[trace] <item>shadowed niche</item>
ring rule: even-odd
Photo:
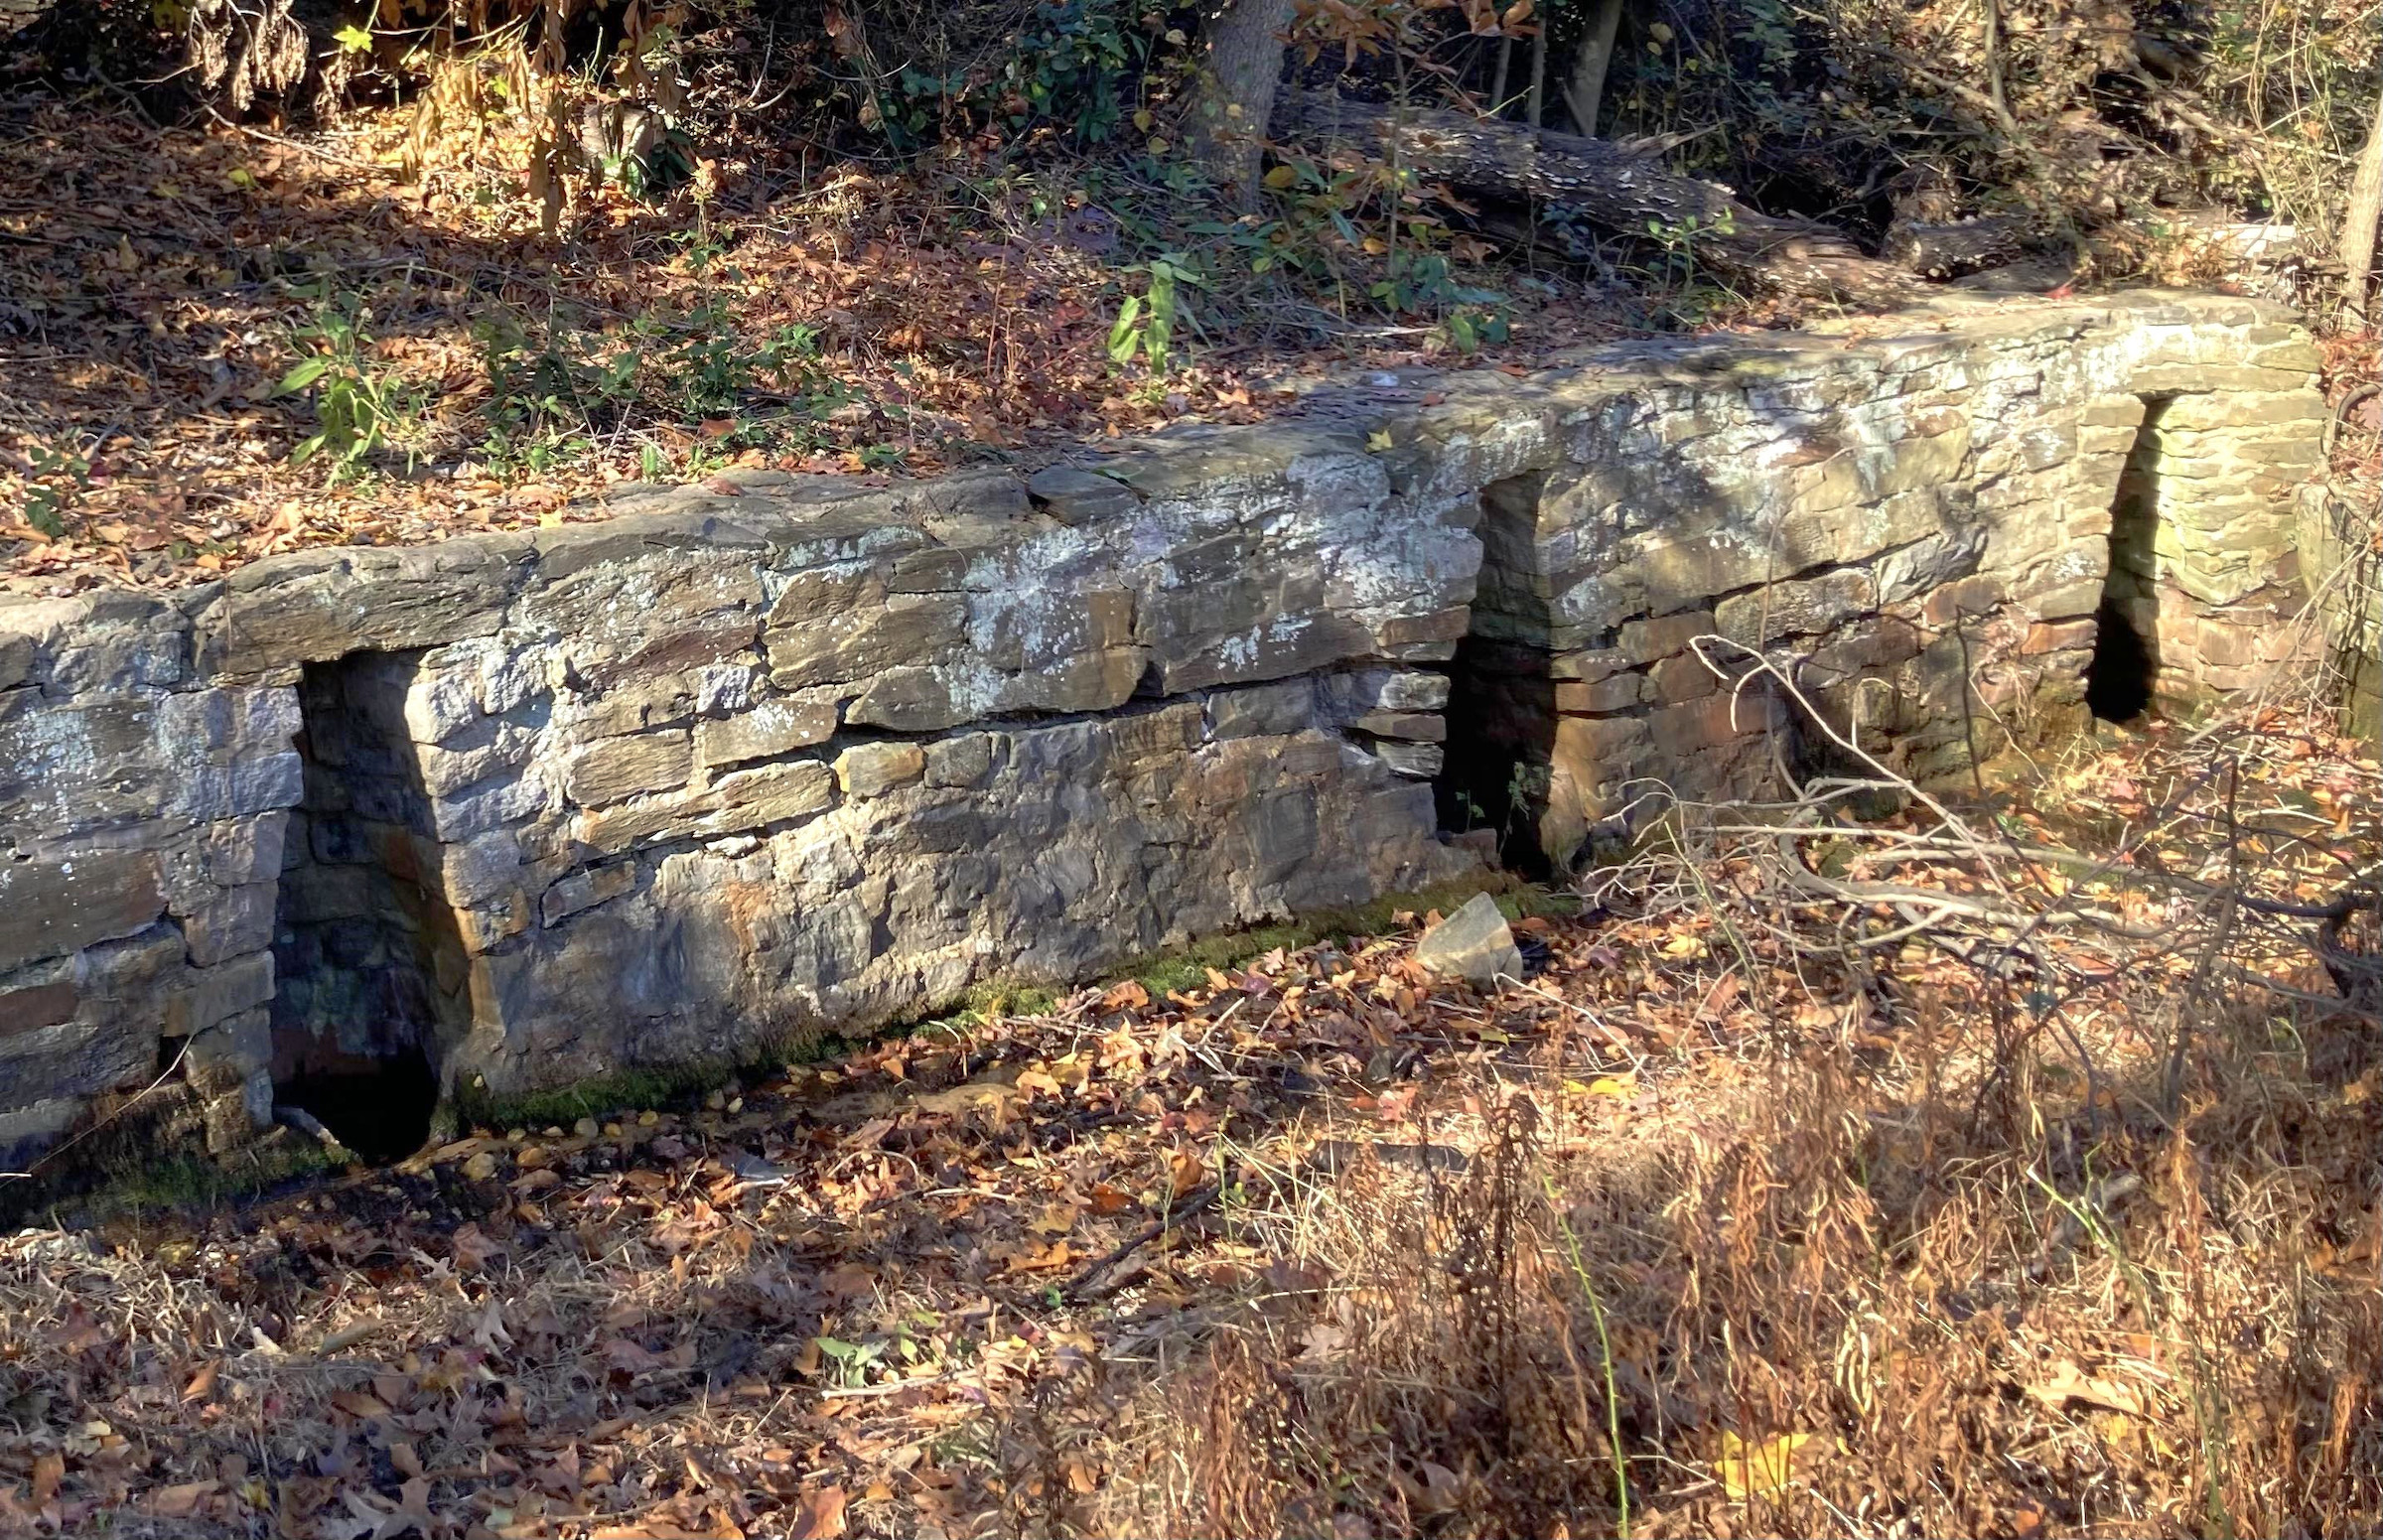
[[[2096,619],[2095,646],[2086,677],[2086,702],[2094,717],[2113,722],[2131,721],[2151,707],[2160,664],[2157,533],[2161,470],[2160,425],[2168,400],[2147,399],[2145,415],[2123,470],[2113,501],[2108,573]]]
[[[1555,863],[1543,846],[1540,827],[1549,797],[1556,724],[1548,583],[1538,556],[1536,534],[1544,475],[1535,473],[1493,483],[1481,492],[1483,560],[1468,631],[1453,660],[1446,761],[1435,789],[1441,828],[1454,834],[1493,831],[1501,865],[1539,882],[1553,876]]]
[[[441,1023],[461,1012],[466,958],[443,878],[417,752],[404,725],[404,703],[420,654],[373,652],[306,666],[300,688],[304,789],[287,844],[276,923],[276,992],[272,1010],[275,1103],[309,1112],[350,1149],[369,1160],[408,1155],[427,1139],[439,1092],[437,1061]]]

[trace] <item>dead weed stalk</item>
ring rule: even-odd
[[[2139,784],[2087,764],[2048,768],[2034,798],[1954,810],[1848,743],[1868,772],[1801,783],[1776,804],[1671,808],[1670,834],[1591,885],[1594,903],[1712,940],[1621,964],[1719,969],[1712,996],[1759,1003],[1739,1039],[1689,1035],[1637,1097],[1583,1095],[1560,1042],[1468,1083],[1467,1171],[1451,1179],[1370,1161],[1251,1206],[1251,1233],[1291,1259],[1291,1283],[1215,1330],[1190,1372],[1164,1377],[1119,1435],[1153,1479],[1121,1483],[1111,1509],[1169,1533],[2351,1535],[2383,1524],[2382,1056],[2372,1016],[2327,991],[2307,925],[2369,910],[2374,857],[2346,814],[2328,826],[2291,817],[2311,773],[2344,773],[2273,723],[2237,723],[2151,744]],[[1856,794],[1891,794],[1905,811],[1869,823],[1844,811]]]

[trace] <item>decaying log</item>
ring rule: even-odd
[[[1882,254],[1905,269],[1929,278],[1944,279],[2004,266],[2018,259],[2025,250],[2026,222],[2012,215],[1991,214],[1950,221],[1898,221],[1888,230]]]
[[[1435,110],[1409,108],[1402,116],[1386,105],[1352,101],[1329,91],[1286,88],[1276,101],[1270,128],[1279,141],[1318,146],[1346,142],[1383,156],[1395,145],[1399,161],[1424,183],[1445,183],[1460,193],[1500,195],[1567,207],[1594,225],[1635,235],[1646,235],[1650,222],[1689,230],[1698,262],[1783,292],[1879,307],[1912,298],[1922,287],[1910,274],[1863,254],[1849,237],[1822,224],[1767,215],[1739,202],[1722,187],[1671,173],[1607,141]]]

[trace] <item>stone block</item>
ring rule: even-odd
[[[1685,761],[1701,752],[1763,729],[1767,723],[1766,703],[1752,695],[1717,694],[1702,700],[1650,710],[1645,721],[1656,752]]]
[[[836,775],[826,764],[816,761],[802,761],[736,771],[721,777],[714,786],[720,810],[705,819],[706,830],[754,828],[810,817],[826,809],[834,802]]]
[[[693,770],[692,737],[685,730],[665,730],[629,737],[607,739],[585,746],[574,757],[565,772],[564,789],[571,801],[583,807],[596,807],[640,793],[672,789],[685,784]]]
[[[440,897],[449,905],[461,908],[481,905],[516,885],[520,881],[521,849],[512,831],[499,829],[457,843],[422,842],[429,847],[417,858],[423,867],[437,866]]]
[[[1721,683],[1712,669],[1696,655],[1685,653],[1658,660],[1647,672],[1643,698],[1659,704],[1676,704],[1704,698],[1716,690]]]
[[[1629,709],[1641,699],[1642,676],[1635,673],[1620,673],[1607,676],[1595,681],[1556,681],[1553,686],[1553,704],[1557,712],[1574,714],[1614,712]]]
[[[278,892],[278,882],[247,884],[219,890],[207,902],[183,916],[182,926],[191,962],[206,968],[245,953],[262,951],[272,946]]]
[[[272,1038],[269,1013],[258,1008],[233,1015],[190,1037],[183,1058],[185,1077],[204,1094],[218,1094],[240,1090],[250,1076],[269,1068],[272,1058]]]
[[[964,641],[968,607],[960,595],[888,595],[880,604],[793,624],[780,624],[774,617],[786,612],[787,600],[781,600],[763,641],[773,685],[782,690],[877,677],[898,666],[923,664],[956,650]]]
[[[517,886],[486,897],[473,907],[452,909],[449,912],[463,953],[474,957],[491,951],[505,941],[528,930],[539,910],[526,889]]]
[[[1109,519],[1139,506],[1141,500],[1131,488],[1112,478],[1066,466],[1052,466],[1038,472],[1027,480],[1026,491],[1040,509],[1066,525],[1079,526]]]
[[[1378,711],[1362,716],[1349,725],[1356,731],[1379,738],[1421,743],[1443,743],[1448,736],[1445,718],[1436,713],[1418,713]]]
[[[20,1105],[47,1097],[85,1098],[105,1091],[142,1085],[156,1075],[158,1035],[154,1022],[145,1027],[71,1019],[65,1023],[0,1037],[0,1105]]]
[[[846,795],[861,798],[875,797],[924,776],[925,755],[919,745],[904,743],[871,743],[853,746],[838,757],[834,769],[835,778]]]
[[[34,637],[22,633],[0,630],[0,691],[11,689],[22,683],[29,677],[37,650]]]
[[[0,979],[0,1036],[55,1026],[74,1019],[80,1003],[80,992],[71,975],[35,979],[30,975],[41,970],[29,970],[14,980]]]
[[[983,784],[991,770],[996,734],[973,733],[934,741],[925,747],[925,780],[928,785],[945,788],[973,788]]]
[[[1427,780],[1437,777],[1445,768],[1445,750],[1440,744],[1405,742],[1385,739],[1376,741],[1374,751],[1383,764],[1394,773],[1407,778]]]
[[[202,826],[198,839],[203,872],[208,882],[228,887],[277,881],[282,869],[287,830],[291,815],[284,809],[266,813],[216,821]]]
[[[1219,740],[1292,734],[1308,728],[1316,718],[1317,685],[1308,679],[1302,678],[1270,684],[1210,692],[1205,699],[1206,736]]]
[[[168,1037],[184,1037],[203,1032],[240,1012],[265,1006],[274,994],[274,960],[270,952],[245,955],[220,964],[190,969],[180,993],[167,1003],[163,1030]]]
[[[911,733],[935,732],[978,719],[997,696],[1000,686],[972,668],[902,665],[879,670],[845,712],[851,725]]]
[[[839,710],[833,698],[801,700],[770,699],[739,715],[722,720],[698,723],[694,731],[695,760],[707,769],[779,756],[826,741],[839,726]]]
[[[1727,599],[1715,607],[1715,628],[1723,634],[1745,643],[1758,645],[1780,636],[1817,634],[1877,607],[1878,595],[1872,574],[1848,567],[1809,580],[1779,583]]]
[[[553,885],[541,900],[541,922],[547,927],[631,891],[636,886],[637,868],[633,862],[621,862],[570,875]]]
[[[1494,987],[1500,977],[1521,980],[1523,963],[1510,928],[1489,894],[1476,894],[1453,913],[1427,929],[1416,945],[1414,959],[1429,972],[1464,978],[1483,988]]]
[[[1547,658],[1547,672],[1552,679],[1594,682],[1632,666],[1630,658],[1618,648],[1559,652]]]
[[[2031,627],[2019,649],[2023,654],[2032,655],[2074,649],[2089,649],[2095,645],[2098,630],[2098,622],[2089,618],[2061,623],[2039,622]]]
[[[569,838],[581,858],[615,856],[648,840],[667,837],[684,837],[703,828],[705,820],[720,810],[720,794],[715,787],[698,790],[684,789],[623,801],[579,812],[569,822]]]
[[[1698,636],[1718,633],[1714,611],[1700,609],[1682,614],[1624,623],[1619,630],[1616,645],[1622,657],[1632,664],[1644,664],[1685,651]]]
[[[2024,597],[2027,604],[2042,621],[2050,622],[2092,616],[2099,607],[2104,591],[2104,583],[2093,579],[2081,579]]]
[[[1036,710],[1054,712],[1095,712],[1112,710],[1132,699],[1148,668],[1147,656],[1140,647],[1107,647],[1066,656],[1019,674],[1000,691],[993,711]],[[988,713],[955,705],[934,727],[952,726]]]
[[[156,920],[166,910],[159,856],[147,851],[94,850],[48,860],[11,860],[0,854],[0,971],[11,970],[26,963],[65,954],[99,941],[132,934]]]

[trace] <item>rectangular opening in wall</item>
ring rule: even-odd
[[[1551,661],[1550,586],[1537,546],[1538,508],[1546,477],[1532,474],[1493,483],[1481,493],[1483,560],[1468,630],[1453,658],[1445,768],[1435,786],[1441,826],[1452,834],[1492,831],[1502,865],[1537,880],[1551,876],[1553,864],[1541,843],[1540,826],[1549,794],[1556,717]]]
[[[380,1161],[409,1154],[426,1140],[438,1095],[436,1063],[441,1027],[463,1011],[464,953],[452,911],[442,897],[427,794],[403,713],[419,653],[367,653],[306,667],[300,688],[304,791],[285,848],[275,938],[276,992],[272,1013],[276,1104],[307,1111],[360,1156]]]
[[[2155,547],[2160,515],[2161,441],[2160,426],[2169,398],[2146,399],[2145,414],[2121,474],[2112,508],[2108,571],[2096,620],[2095,646],[2086,677],[2086,702],[2094,717],[2124,723],[2141,716],[2152,705],[2160,664],[2159,557]]]

